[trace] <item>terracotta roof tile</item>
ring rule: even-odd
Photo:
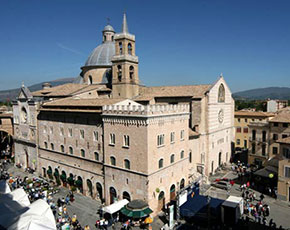
[[[206,91],[208,91],[211,86],[212,85],[186,85],[182,86],[168,86],[148,87],[141,87],[140,90],[140,96],[137,97],[136,100],[143,100],[141,99],[147,100],[151,99],[155,97],[185,97],[202,98],[204,95]]]
[[[105,105],[110,105],[121,101],[125,99],[113,99],[109,98],[101,99],[78,99],[70,97],[68,98],[60,99],[44,103],[43,106],[44,108],[51,107],[97,107]]]
[[[282,112],[277,114],[274,118],[269,121],[271,122],[281,122],[290,123],[290,111],[284,111]]]
[[[46,96],[51,96],[49,97],[58,96],[67,96],[72,94],[80,90],[81,89],[86,88],[88,85],[69,83],[67,84],[65,84],[61,85],[46,89],[39,90],[32,93],[33,96],[41,96],[39,97]]]
[[[234,115],[237,116],[242,116],[257,117],[270,117],[275,116],[275,114],[266,112],[254,111],[235,111]]]

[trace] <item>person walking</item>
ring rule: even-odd
[[[260,198],[260,202],[262,202],[265,197],[264,197],[263,193],[261,193]]]

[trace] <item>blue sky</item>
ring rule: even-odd
[[[233,92],[255,88],[273,86],[290,86],[290,0],[190,0],[168,1],[148,0],[144,1],[128,0],[112,0],[108,1],[84,0],[0,0],[0,90],[19,87],[22,81],[27,85],[60,78],[78,76],[80,69],[93,49],[101,42],[101,31],[106,24],[108,17],[116,32],[120,31],[123,11],[126,11],[130,33],[136,34],[136,50],[139,57],[139,75],[142,82],[146,85],[168,85],[205,84],[214,82],[222,72],[228,84]]]

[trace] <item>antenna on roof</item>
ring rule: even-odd
[[[107,17],[107,25],[110,25],[110,19],[111,18]]]

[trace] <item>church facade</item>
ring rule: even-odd
[[[97,199],[103,199],[108,205],[119,199],[142,199],[148,202],[149,206],[157,213],[168,202],[175,199],[178,191],[188,185],[212,174],[224,163],[229,162],[231,155],[232,144],[234,140],[234,103],[230,89],[221,75],[214,84],[201,85],[147,87],[140,84],[138,72],[138,65],[139,61],[136,55],[135,36],[129,32],[125,14],[121,33],[116,33],[111,25],[104,26],[102,44],[95,48],[85,64],[76,83],[52,87],[46,85],[42,90],[32,93],[33,98],[28,99],[40,102],[38,107],[31,108],[34,112],[36,134],[34,147],[33,151],[25,152],[27,141],[18,146],[15,154],[16,162],[36,169],[38,173],[45,177],[50,177],[65,186],[75,186],[80,192]],[[20,103],[20,95],[18,101],[14,103],[14,118],[21,115],[23,109],[26,105]],[[29,154],[36,156],[35,166],[27,160]],[[19,121],[19,126],[29,125],[23,119]]]

